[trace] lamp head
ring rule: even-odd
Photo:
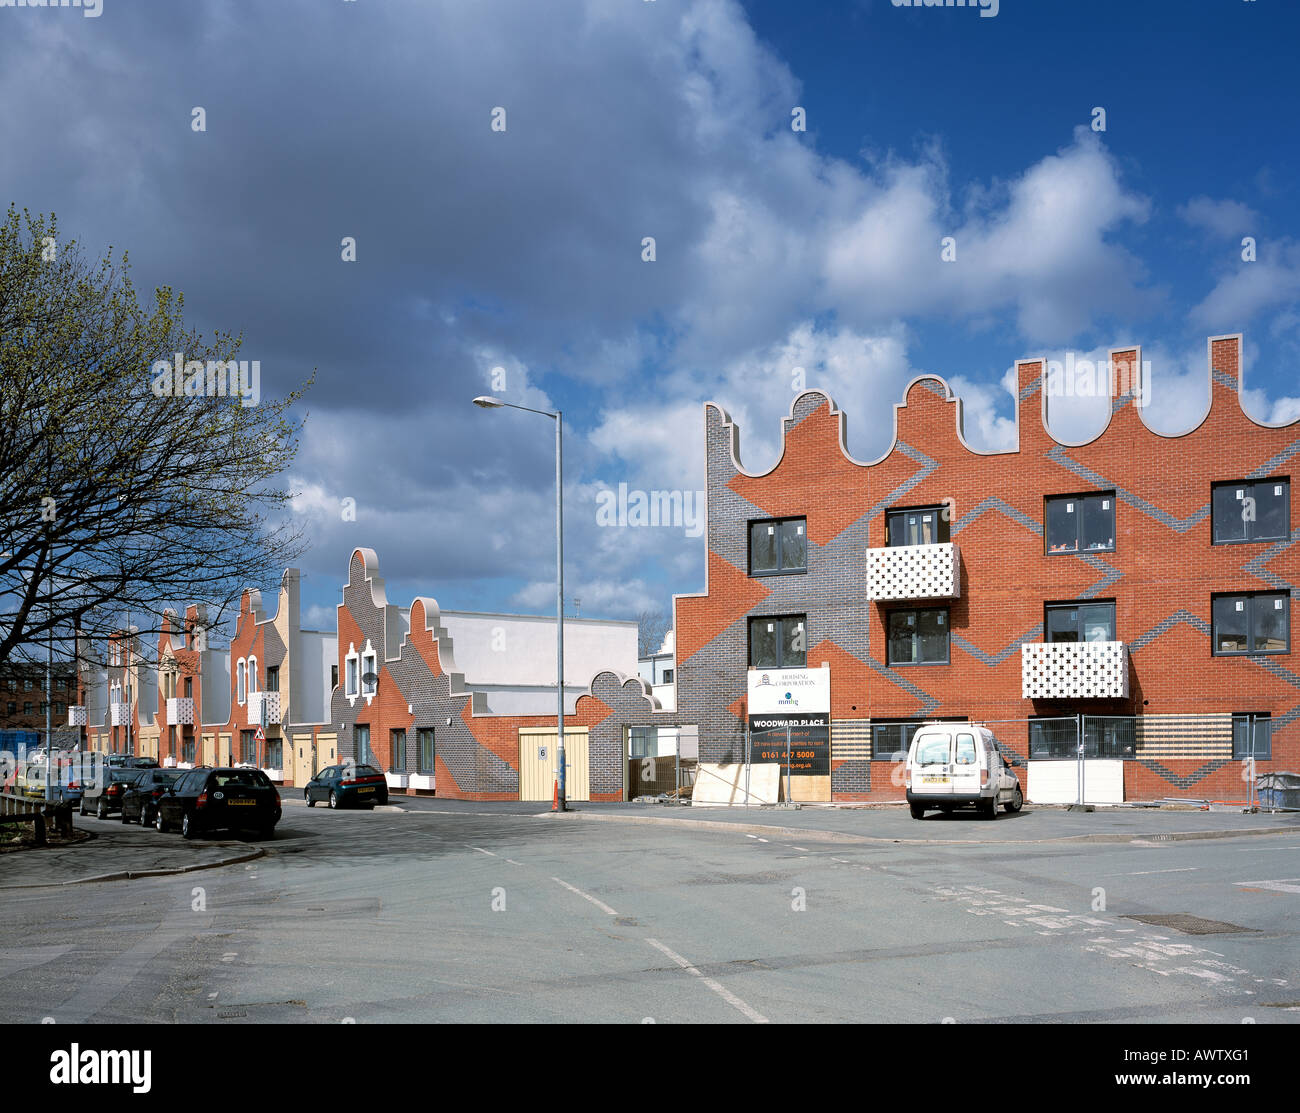
[[[503,401],[491,396],[480,396],[473,399],[473,404],[482,408],[498,408],[504,405]]]

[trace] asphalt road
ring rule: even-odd
[[[649,825],[429,806],[402,812],[333,812],[294,806],[258,861],[162,878],[4,890],[0,909],[0,1021],[203,1023],[385,1021],[925,1022],[1088,1021],[1279,1023],[1300,1021],[1299,929],[1300,829],[1279,835],[1186,841],[1137,839],[1123,826],[1124,842],[1042,842],[1084,818],[1094,833],[1129,815],[1050,818],[1046,811],[984,827],[958,819],[914,824],[897,810],[872,819],[880,831],[934,842],[837,842],[672,824]],[[1198,935],[1130,918],[1173,914],[1196,916],[1236,929]],[[84,819],[125,852],[133,840],[180,839]],[[766,813],[761,821],[779,825],[796,813]]]

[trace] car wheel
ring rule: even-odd
[[[910,806],[911,817],[916,820],[924,819],[925,808],[921,803],[911,803]]]
[[[106,801],[102,798],[101,798],[98,804],[96,814],[99,819],[103,820],[109,818],[109,812]]]
[[[84,817],[88,814],[85,806],[84,797],[79,804],[79,815]]]
[[[986,801],[982,801],[980,805],[980,811],[984,819],[989,820],[995,819],[997,815],[997,805],[996,796],[990,798]]]
[[[329,798],[329,807],[332,809],[337,809],[341,808],[342,804],[341,798],[337,790],[331,790]]]
[[[274,826],[261,829],[256,833],[256,837],[260,840],[270,840],[274,838],[275,832]]]
[[[155,817],[154,825],[157,831],[165,833],[167,831],[167,827],[164,818],[160,809]]]
[[[307,807],[314,807],[315,802],[310,795],[309,790],[304,789],[304,799]]]
[[[126,812],[123,807],[121,814],[121,822],[124,824],[128,824],[130,821]]]
[[[186,814],[182,816],[181,831],[183,838],[191,840],[197,836],[198,832],[190,816]]]
[[[1023,805],[1023,795],[1019,786],[1017,785],[1010,800],[1005,805],[1007,813],[1015,813],[1020,811]]]

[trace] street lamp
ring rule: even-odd
[[[507,402],[493,396],[480,396],[473,399],[474,404],[482,408],[513,408],[553,418],[556,423],[556,523],[557,567],[557,653],[556,676],[557,698],[557,746],[558,768],[557,805],[559,811],[567,811],[565,746],[564,741],[564,690],[563,679],[564,627],[563,551],[562,468],[562,413],[537,410]]]

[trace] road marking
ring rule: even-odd
[[[1283,879],[1258,881],[1246,881],[1234,883],[1238,886],[1265,889],[1283,892],[1300,893],[1300,878]]]
[[[484,849],[467,844],[463,844],[468,848],[489,856],[497,856],[497,855]]]
[[[504,860],[511,864],[517,865],[518,866],[523,864],[512,859],[507,859]]]
[[[233,952],[229,952],[222,955],[222,962],[229,963],[233,961],[237,957],[237,953]]]
[[[1135,876],[1175,872],[1187,872],[1196,871],[1199,867],[1184,867],[1159,870],[1135,871],[1128,873],[1108,876]]]
[[[800,847],[796,846],[792,846],[793,849],[806,853],[808,852],[807,848]]]
[[[667,956],[682,968],[701,980],[703,984],[710,988],[754,1023],[769,1023],[768,1019],[759,1013],[715,980],[707,977],[687,960],[655,939],[646,939],[647,943],[653,946]]]
[[[1256,853],[1260,851],[1294,850],[1300,848],[1300,846],[1271,846],[1267,847],[1237,849],[1236,852],[1243,853]]]
[[[218,992],[213,992],[208,994],[208,1000],[214,999],[218,996]]]
[[[562,886],[592,903],[609,915],[618,915],[616,911],[596,898],[565,882],[557,877],[551,878]]]
[[[836,857],[831,857],[831,860],[843,864],[852,864],[847,860]]]

